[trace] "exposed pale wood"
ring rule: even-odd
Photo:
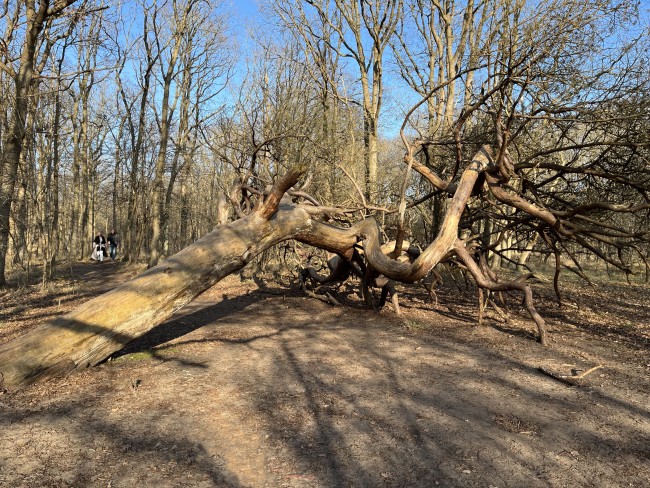
[[[272,219],[266,220],[256,213],[217,229],[162,263],[112,290],[83,304],[68,315],[55,319],[0,347],[0,385],[9,386],[29,382],[43,375],[60,373],[97,364],[132,340],[156,326],[203,291],[244,266],[256,255],[278,242],[291,238],[310,223],[309,214],[296,207],[282,209],[274,214]],[[301,171],[293,171],[278,183],[276,190],[290,186],[296,182]]]
[[[571,378],[576,379],[581,379],[585,377],[595,371],[602,368],[603,366],[604,365],[600,364],[589,369],[580,374],[576,375]]]
[[[571,386],[580,386],[581,383],[576,380],[581,380],[593,372],[604,367],[600,364],[589,369],[580,374],[572,375],[562,375],[554,372],[543,366],[538,368],[539,371],[548,376],[556,380]]]

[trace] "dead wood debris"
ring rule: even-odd
[[[309,297],[320,300],[326,303],[337,306],[341,305],[330,293],[326,291],[323,295],[318,294],[311,290],[306,286],[304,279],[300,279],[300,283],[302,291]]]
[[[588,375],[604,366],[600,364],[589,369],[579,374],[567,375],[562,375],[552,371],[542,366],[538,367],[538,370],[544,374],[558,381],[571,386],[580,386],[581,384],[580,380],[584,379]]]

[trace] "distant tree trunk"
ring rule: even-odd
[[[364,158],[365,162],[364,166],[365,170],[365,198],[369,203],[376,196],[378,176],[378,144],[377,121],[374,117],[364,117]]]
[[[151,267],[155,266],[160,258],[161,250],[161,243],[164,239],[163,233],[166,217],[165,215],[166,211],[164,195],[165,195],[163,178],[165,171],[170,130],[171,118],[169,101],[171,86],[171,80],[173,73],[173,66],[170,66],[169,70],[164,78],[165,82],[162,103],[162,110],[160,128],[160,145],[156,161],[152,195],[152,216],[151,220],[152,230],[152,236],[149,245],[149,257],[148,266]]]
[[[149,255],[148,266],[152,267],[157,264],[161,256],[162,245],[166,238],[165,233],[168,217],[167,202],[165,196],[171,192],[177,175],[175,164],[172,168],[168,192],[165,191],[163,178],[166,172],[167,156],[172,127],[172,121],[179,98],[188,94],[183,89],[183,83],[191,83],[191,73],[186,69],[181,83],[174,82],[178,74],[178,66],[180,62],[181,49],[191,48],[191,38],[185,39],[191,31],[190,27],[191,19],[190,15],[195,5],[195,1],[187,0],[184,4],[178,5],[174,2],[173,15],[173,28],[172,41],[168,56],[160,56],[167,62],[167,66],[161,65],[161,74],[163,86],[163,93],[160,105],[161,109],[159,124],[160,138],[155,167],[152,196],[152,214],[151,218],[152,234],[149,244]],[[160,34],[154,22],[153,31],[160,53]],[[187,126],[188,120],[180,120],[181,125]],[[181,113],[181,117],[189,115]]]
[[[14,233],[13,234],[13,265],[27,263],[29,259],[29,255],[27,235],[28,221],[29,216],[28,209],[28,180],[26,155],[24,151],[21,155],[18,175],[17,188],[15,192],[14,201],[14,208],[12,217]],[[32,123],[31,116],[30,119],[30,124]]]
[[[130,102],[118,76],[118,85],[121,98],[127,118],[131,143],[131,163],[128,193],[127,214],[129,218],[125,239],[122,244],[122,251],[125,259],[132,263],[138,262],[140,256],[144,230],[144,222],[143,213],[145,212],[143,198],[145,188],[142,179],[144,163],[145,143],[147,136],[147,119],[153,73],[154,68],[159,58],[159,54],[154,53],[149,38],[150,11],[146,7],[143,12],[142,23],[144,34],[142,38],[146,55],[144,63],[140,66],[141,78],[139,82],[141,86],[141,90],[136,101]],[[133,107],[138,104],[137,123],[131,121],[134,116]]]
[[[9,129],[3,136],[0,164],[0,286],[4,286],[6,282],[6,262],[9,245],[9,225],[12,205],[24,139],[28,113],[30,109],[29,94],[34,77],[34,64],[40,35],[47,19],[48,7],[48,2],[42,2],[36,11],[33,2],[29,2],[26,13],[25,39],[20,59],[20,65],[17,71],[9,73],[13,81],[14,87],[14,93],[11,123]]]
[[[73,144],[73,168],[74,206],[71,215],[72,236],[71,243],[73,256],[82,259],[86,254],[89,244],[93,237],[92,223],[90,222],[92,177],[87,147],[88,143],[87,124],[87,106],[89,93],[85,93],[75,100],[72,121],[75,136]]]
[[[124,121],[121,122],[119,127],[118,134],[115,145],[115,162],[113,170],[113,179],[111,193],[111,220],[110,227],[113,229],[117,229],[118,225],[118,221],[117,210],[120,198],[119,188],[121,168],[122,150],[121,142],[124,136]]]
[[[56,80],[51,118],[47,140],[50,146],[47,151],[47,159],[44,186],[44,194],[42,214],[43,218],[42,227],[44,234],[43,244],[44,246],[43,259],[42,282],[44,283],[51,279],[55,268],[60,241],[59,230],[60,205],[59,198],[59,181],[60,147],[61,138],[60,131],[62,115],[61,94],[63,87],[61,76],[63,65],[68,44],[66,43],[63,47],[61,54],[53,70]]]
[[[297,37],[307,41],[309,53],[326,79],[331,77],[328,64],[326,51],[331,50],[330,56],[337,66],[339,57],[349,57],[359,74],[361,87],[363,118],[364,153],[364,196],[368,202],[377,197],[378,171],[378,127],[383,95],[384,53],[402,15],[403,0],[386,0],[382,2],[362,2],[355,0],[344,0],[333,2],[322,0],[305,0],[279,1],[274,2],[276,9]],[[312,7],[318,14],[316,22],[319,26],[315,28],[309,25],[310,21],[306,13]]]
[[[517,263],[517,269],[521,272],[525,271],[526,264],[536,244],[540,234],[535,233],[526,243],[524,249],[520,252]]]
[[[190,122],[194,121],[197,128],[199,115],[198,104],[194,107],[194,118],[191,112],[192,71],[185,68],[182,73],[182,79],[180,85],[180,104],[178,128],[174,154],[171,166],[169,179],[164,199],[165,217],[163,221],[162,234],[164,241],[163,247],[168,253],[170,248],[169,241],[169,212],[172,202],[176,181],[180,178],[180,201],[179,203],[182,228],[184,219],[190,219],[186,181],[189,176],[196,149],[196,137],[190,133]],[[186,241],[187,226],[180,230],[176,245],[171,247],[178,251],[190,243]]]
[[[61,113],[59,102],[58,90],[55,103],[53,121],[51,129],[51,153],[48,159],[46,185],[46,193],[47,197],[44,204],[44,213],[45,217],[44,226],[46,237],[45,244],[43,275],[43,282],[51,279],[56,263],[56,257],[59,246],[59,180],[60,140],[59,132]]]

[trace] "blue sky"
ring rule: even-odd
[[[256,0],[237,0],[233,2],[233,8],[240,12],[243,15],[253,15],[257,16],[259,14],[258,1]]]

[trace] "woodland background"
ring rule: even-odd
[[[470,203],[459,228],[480,237],[493,266],[522,267],[531,255],[582,275],[584,264],[596,259],[612,269],[641,271],[648,258],[649,118],[648,9],[640,2],[609,0],[395,0],[380,2],[339,0],[263,1],[255,7],[200,0],[105,2],[98,0],[5,0],[0,7],[0,152],[0,285],[39,274],[48,281],[56,262],[88,258],[94,233],[116,228],[122,237],[121,259],[153,265],[222,224],[251,210],[260,191],[296,162],[307,163],[307,177],[300,189],[319,203],[354,209],[357,217],[376,215],[388,240],[403,226],[412,242],[424,248],[437,235],[448,198],[417,172],[408,171],[403,161],[404,141],[418,141],[418,162],[451,182],[477,147],[493,142],[509,151],[516,177],[508,182],[509,189],[564,218],[581,220],[580,239],[554,232],[516,208],[487,197]]]

